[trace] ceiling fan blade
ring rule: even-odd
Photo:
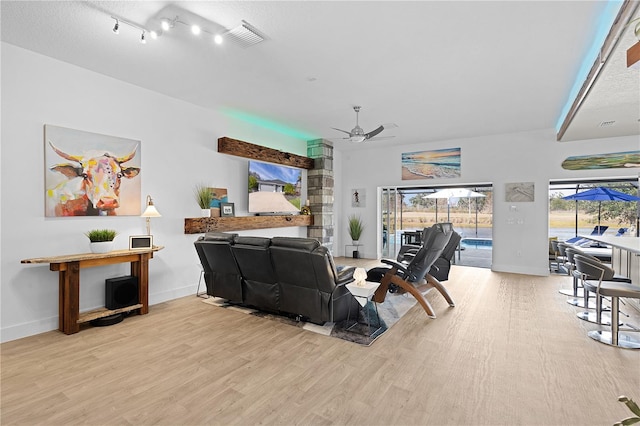
[[[384,127],[384,129],[397,128],[398,126],[397,124],[393,123],[387,123],[382,125],[382,127]]]
[[[376,140],[381,140],[394,138],[396,136],[387,136],[383,137],[374,137],[367,139],[367,141]]]
[[[365,135],[366,139],[370,139],[375,136],[382,132],[384,129],[384,125],[383,127],[382,125],[377,128],[366,134]]]
[[[349,135],[351,135],[351,132],[336,128],[331,127],[333,128],[332,129],[345,133]]]

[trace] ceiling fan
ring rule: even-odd
[[[399,127],[395,124],[391,123],[381,125],[375,129],[367,133],[359,126],[358,117],[359,119],[359,112],[362,106],[354,106],[353,108],[356,113],[356,125],[351,131],[347,131],[340,129],[331,127],[335,130],[345,133],[350,136],[341,138],[356,143],[360,143],[369,140],[374,140],[389,139],[395,136],[379,137],[375,137],[385,129]]]

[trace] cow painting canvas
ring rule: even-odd
[[[90,216],[141,215],[140,159],[141,155],[140,141],[98,134],[49,125],[45,125],[45,217],[82,216]]]

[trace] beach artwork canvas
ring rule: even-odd
[[[444,178],[451,178],[460,177],[461,171],[461,148],[452,148],[448,149],[402,153],[402,180],[414,180]]]

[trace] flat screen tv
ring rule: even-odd
[[[248,181],[248,212],[259,214],[290,214],[299,213],[301,205],[301,188],[302,170],[296,168],[250,160],[249,162]]]

